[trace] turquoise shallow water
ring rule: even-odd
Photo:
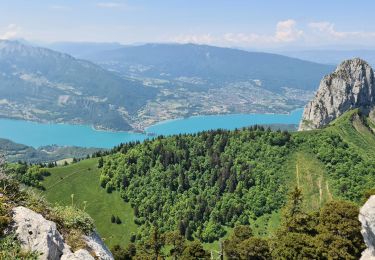
[[[43,124],[27,121],[20,120],[0,119],[0,138],[4,138],[9,139],[15,142],[35,147],[54,144],[65,146],[71,146],[94,147],[109,148],[121,143],[139,140],[142,141],[150,136],[144,134],[128,132],[120,132],[98,131],[89,126],[62,124]],[[302,109],[298,109],[289,114],[237,114],[229,115],[199,116],[162,122],[146,129],[146,133],[153,133],[157,135],[169,135],[183,133],[193,133],[201,131],[221,128],[224,129],[230,129],[239,128],[256,124],[298,124],[302,115]]]

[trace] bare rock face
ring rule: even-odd
[[[375,87],[374,74],[372,69],[368,63],[356,57],[355,59],[347,60],[341,63],[333,73],[324,77],[321,82],[318,90],[313,100],[306,105],[300,125],[298,130],[310,130],[320,128],[326,125],[350,109],[359,108],[369,111],[375,104]]]
[[[36,251],[40,253],[39,259],[46,260],[53,260],[57,259],[68,260],[86,260],[95,259],[112,260],[113,256],[98,235],[94,232],[89,236],[84,236],[83,238],[86,243],[86,249],[80,249],[73,253],[68,245],[64,241],[63,237],[57,229],[56,225],[54,222],[47,220],[41,215],[25,207],[20,206],[13,209],[13,221],[14,223],[13,228],[23,249],[31,251]]]
[[[20,242],[23,248],[27,250],[40,252],[41,254],[40,259],[60,259],[66,249],[67,249],[62,236],[58,231],[55,223],[47,220],[41,215],[36,213],[33,211],[24,207],[17,207],[13,209],[13,219],[15,223],[15,231]]]
[[[103,241],[99,236],[97,233],[94,232],[87,236],[86,235],[83,237],[87,245],[87,247],[91,249],[99,259],[106,260],[112,260],[113,258],[112,254],[111,253],[103,242]]]
[[[73,253],[71,252],[65,253],[65,254],[61,256],[60,260],[94,260],[96,259],[92,256],[90,254],[87,250],[83,249],[80,249]],[[100,257],[99,259],[101,259]]]
[[[359,219],[362,225],[361,233],[362,233],[364,240],[366,244],[367,248],[363,253],[362,251],[362,255],[361,259],[364,260],[371,259],[375,259],[375,197],[373,194],[362,207],[360,210]]]

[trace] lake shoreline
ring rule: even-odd
[[[232,130],[236,128],[241,128],[257,124],[269,125],[278,124],[298,124],[302,115],[303,109],[296,109],[289,113],[279,114],[272,113],[264,114],[231,114],[209,115],[201,115],[185,118],[165,120],[146,128],[144,132],[126,131],[108,131],[101,129],[97,129],[92,126],[87,125],[56,123],[43,123],[18,119],[0,118],[0,138],[8,139],[14,142],[27,145],[36,148],[49,145],[86,147],[93,147],[109,149],[121,143],[143,141],[161,135],[168,136],[170,135],[195,133],[203,131],[218,129],[223,129]]]

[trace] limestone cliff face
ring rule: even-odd
[[[351,109],[358,108],[362,108],[368,110],[375,105],[375,87],[374,74],[372,69],[368,63],[356,57],[355,59],[347,60],[341,63],[333,73],[324,77],[321,82],[318,90],[313,100],[306,105],[300,125],[298,130],[310,130],[320,128],[328,124],[342,114]]]

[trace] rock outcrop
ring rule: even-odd
[[[375,104],[375,87],[374,74],[372,69],[368,63],[356,57],[355,59],[347,60],[341,63],[333,73],[324,77],[321,82],[318,90],[313,100],[306,105],[300,125],[298,130],[308,130],[320,128],[326,125],[350,109],[360,108],[368,112]]]
[[[88,236],[84,236],[83,238],[86,243],[86,249],[80,249],[73,253],[70,248],[65,242],[63,237],[58,230],[55,223],[45,219],[42,215],[24,207],[20,206],[13,209],[13,228],[23,249],[32,251],[36,251],[40,253],[40,259],[45,260],[55,259],[68,260],[91,260],[97,259],[110,260],[114,258],[100,238],[95,232]]]
[[[86,243],[86,244],[95,254],[99,259],[108,260],[114,259],[113,258],[111,253],[108,249],[102,240],[97,233],[94,232],[87,236],[85,234],[83,238]]]
[[[362,255],[361,259],[364,260],[371,259],[375,259],[375,197],[373,194],[362,207],[360,210],[359,219],[362,225],[361,233],[362,233],[364,240],[366,244],[367,248],[363,253],[362,251]]]

